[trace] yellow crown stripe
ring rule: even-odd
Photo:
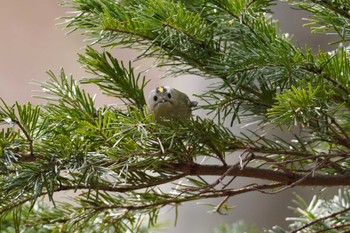
[[[160,85],[157,89],[157,91],[161,93],[164,92],[164,88],[161,86]]]

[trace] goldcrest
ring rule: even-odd
[[[168,119],[174,119],[185,120],[190,118],[192,114],[192,108],[197,106],[198,102],[190,100],[188,96],[184,93],[174,88],[167,86],[160,86],[150,92],[148,99],[148,111],[153,112],[157,121],[160,121]]]

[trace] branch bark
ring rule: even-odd
[[[341,186],[350,185],[350,172],[348,173],[334,175],[320,174],[315,173],[315,174],[311,176],[306,173],[296,172],[291,171],[287,173],[276,171],[270,169],[246,167],[242,169],[238,166],[232,169],[230,165],[203,165],[195,163],[166,163],[159,169],[168,172],[172,172],[181,173],[182,176],[222,176],[224,173],[227,176],[232,176],[254,178],[278,182],[287,185],[295,184],[298,186]],[[18,161],[25,162],[31,162],[36,160],[36,158],[29,155],[21,155]],[[231,171],[227,172],[230,167]]]
[[[294,173],[291,175],[277,171],[274,171],[269,169],[246,167],[243,170],[239,167],[235,167],[228,172],[225,176],[234,176],[241,177],[256,178],[265,180],[274,181],[288,185],[293,184],[297,182],[298,186],[339,186],[350,185],[350,173],[338,175],[334,175],[314,174],[315,175],[304,178],[308,174],[300,174]],[[187,175],[210,176],[220,176],[226,172],[231,166],[209,165],[202,165],[194,163],[190,164],[180,163],[172,163],[164,165],[163,170],[184,173]],[[300,182],[297,181],[304,179]]]

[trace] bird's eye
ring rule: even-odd
[[[153,98],[154,101],[157,101],[158,99],[157,95],[156,97],[155,95]]]
[[[172,97],[170,93],[168,93],[167,96],[170,100],[171,98]]]

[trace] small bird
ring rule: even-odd
[[[198,102],[196,101],[191,101],[188,96],[184,93],[174,88],[167,86],[159,86],[150,92],[148,99],[148,111],[153,112],[158,122],[163,120],[170,119],[174,119],[185,120],[190,118],[192,114],[192,108],[197,106]]]

